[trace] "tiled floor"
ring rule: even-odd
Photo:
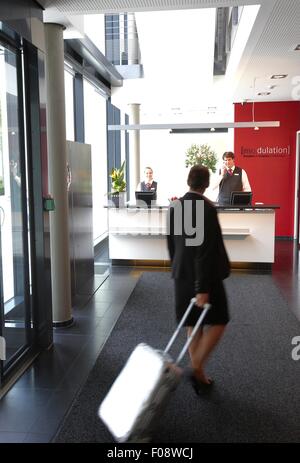
[[[0,400],[0,443],[7,442],[49,442],[53,436],[80,386],[84,383],[102,348],[134,287],[141,272],[126,268],[113,268],[108,279],[101,286],[84,308],[72,310],[75,322],[71,327],[56,329],[54,333],[54,344],[53,348],[42,353],[35,361],[32,367],[27,370],[8,393]]]
[[[0,443],[19,442],[50,442],[80,387],[84,383],[115,323],[123,309],[141,273],[141,269],[114,267],[107,279],[97,291],[84,308],[74,310],[73,314],[75,319],[74,325],[68,328],[54,330],[54,348],[42,353],[18,381],[0,401]],[[289,308],[295,312],[300,320],[300,308],[299,251],[291,241],[278,241],[276,245],[276,260],[272,274],[288,304]]]

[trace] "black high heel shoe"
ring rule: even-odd
[[[211,379],[209,383],[206,383],[202,382],[196,378],[196,376],[192,373],[189,377],[191,384],[196,394],[199,396],[199,395],[211,392],[214,381]]]

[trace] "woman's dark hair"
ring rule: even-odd
[[[226,152],[225,151],[222,157],[223,160],[225,160],[225,158],[230,158],[234,159],[234,157],[235,157],[233,152],[229,151]]]
[[[204,189],[208,187],[209,185],[209,171],[207,167],[200,165],[194,165],[190,170],[188,175],[187,182],[188,186],[192,189]]]

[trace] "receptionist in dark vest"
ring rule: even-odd
[[[144,181],[140,182],[138,185],[136,190],[139,191],[148,191],[152,192],[157,191],[157,182],[153,180],[153,171],[151,167],[145,167],[144,172]],[[154,199],[156,199],[156,194],[155,197]]]
[[[227,151],[222,156],[224,162],[222,169],[220,169],[218,181],[219,191],[218,200],[217,200],[220,205],[229,205],[231,197],[231,192],[236,191],[251,191],[251,189],[247,174],[245,170],[235,165],[233,152]]]

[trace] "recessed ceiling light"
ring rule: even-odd
[[[262,96],[266,96],[271,94],[271,92],[259,92],[258,95]]]
[[[273,75],[269,78],[274,79],[282,79],[287,77],[287,74],[279,74],[277,75]]]
[[[215,128],[213,127],[211,127],[210,130],[211,132],[215,132]]]

